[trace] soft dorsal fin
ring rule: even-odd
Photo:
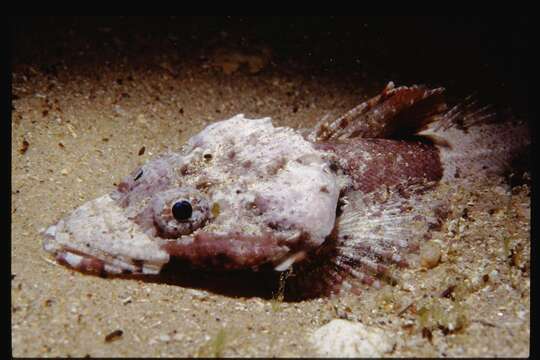
[[[425,86],[421,85],[395,87],[391,81],[380,94],[362,103],[333,121],[329,122],[322,120],[308,136],[308,140],[320,142],[344,140],[357,137],[366,138],[400,138],[415,134],[436,119],[436,115],[440,114],[448,109],[443,97],[444,88],[429,89]]]
[[[441,164],[444,170],[443,180],[452,181],[459,179],[474,179],[527,170],[530,159],[529,149],[531,141],[528,124],[515,118],[509,113],[497,113],[489,106],[481,106],[473,97],[469,97],[437,118],[438,120],[430,124],[417,135],[428,140],[439,148]]]

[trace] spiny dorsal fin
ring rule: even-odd
[[[309,140],[318,142],[343,140],[359,137],[366,138],[399,138],[414,134],[435,120],[435,116],[444,112],[447,108],[443,98],[444,88],[431,89],[421,85],[395,87],[391,81],[380,94],[364,102],[331,122],[327,122],[323,119],[308,136]]]

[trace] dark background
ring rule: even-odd
[[[12,17],[12,64],[35,64],[55,75],[59,64],[91,63],[97,61],[114,61],[122,56],[138,61],[144,61],[144,55],[174,53],[184,57],[195,56],[199,49],[222,43],[247,48],[260,44],[268,45],[274,53],[273,61],[281,67],[315,76],[320,74],[362,81],[366,79],[393,80],[398,84],[426,83],[446,87],[459,97],[475,93],[485,102],[511,108],[520,115],[532,115],[529,99],[532,74],[530,46],[532,30],[531,21],[528,16],[394,17],[351,16],[281,17],[181,17]],[[76,55],[83,50],[84,56]]]

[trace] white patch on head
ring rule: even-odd
[[[270,182],[260,182],[253,185],[252,190],[269,202],[267,211],[262,215],[266,222],[280,222],[296,228],[301,228],[311,233],[313,239],[320,244],[331,231],[334,226],[335,216],[335,210],[339,193],[334,177],[324,171],[324,165],[320,164],[315,166],[289,162],[286,168],[281,172]]]
[[[249,120],[240,114],[233,118],[212,124],[188,141],[191,148],[190,160],[195,161],[196,157],[211,156],[211,161],[196,178],[182,180],[195,184],[203,179],[212,183],[209,193],[212,202],[219,203],[222,215],[207,229],[217,233],[225,233],[233,229],[240,229],[245,233],[258,233],[270,223],[279,223],[280,230],[284,235],[298,233],[299,229],[310,234],[310,245],[315,247],[321,244],[334,226],[339,189],[335,175],[331,173],[322,157],[324,153],[318,150],[293,129],[273,126],[270,118]],[[252,203],[259,201],[266,206],[259,217],[254,217],[245,209]]]

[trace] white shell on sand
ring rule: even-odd
[[[332,357],[380,357],[389,352],[393,349],[396,340],[389,336],[381,329],[373,327],[369,327],[362,324],[340,319],[335,319],[316,330],[311,336],[310,340],[316,348],[318,355]]]

